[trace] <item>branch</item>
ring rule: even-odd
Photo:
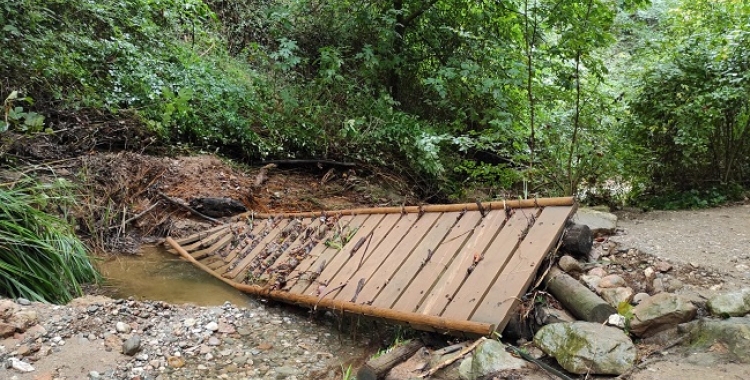
[[[331,160],[323,159],[290,159],[286,160],[275,160],[265,161],[261,163],[265,165],[271,164],[288,165],[303,165],[318,164],[338,166],[349,167],[354,167],[358,165],[356,163],[348,162],[343,162]]]
[[[435,4],[439,1],[437,0],[432,0],[426,4],[419,9],[414,12],[404,19],[402,22],[403,27],[405,28],[410,25],[413,21],[424,13],[428,10]]]
[[[197,216],[216,224],[223,224],[218,220],[210,217],[201,213],[189,206],[179,201],[168,196],[161,192],[158,192],[158,195],[166,200],[187,210]]]
[[[470,345],[464,349],[457,355],[445,361],[440,363],[436,366],[432,368],[427,372],[417,377],[419,378],[426,378],[430,377],[440,370],[450,365],[463,357],[471,352],[482,343],[488,339],[486,337],[482,337],[474,342]]]
[[[159,205],[158,201],[152,205],[145,210],[138,214],[137,214],[131,218],[124,221],[122,223],[123,226],[128,224],[140,218]],[[109,229],[114,229],[119,227],[121,226],[115,225],[109,227]]]

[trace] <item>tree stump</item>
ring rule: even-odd
[[[593,245],[593,235],[591,230],[587,225],[579,224],[573,224],[567,228],[563,236],[562,247],[564,250],[574,255],[581,256],[587,256],[591,250]]]
[[[368,361],[361,367],[357,373],[356,379],[361,380],[376,380],[381,379],[394,367],[400,363],[408,359],[424,346],[421,341],[413,340],[405,344],[397,347],[390,351],[374,359]]]

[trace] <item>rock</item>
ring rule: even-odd
[[[215,322],[210,322],[205,326],[206,330],[213,332],[217,331],[219,328],[218,324]]]
[[[697,313],[697,309],[693,304],[683,297],[674,294],[666,293],[660,293],[645,300],[632,309],[633,317],[630,323],[630,329],[633,334],[641,337],[654,334],[659,331],[667,329],[681,323],[687,322],[693,319]]]
[[[672,265],[667,262],[663,261],[659,261],[654,264],[654,269],[659,272],[664,273],[669,271],[672,269]]]
[[[11,300],[6,299],[2,299],[0,302],[0,319],[7,319],[11,317],[16,311],[20,310],[20,308],[16,303]]]
[[[17,330],[23,331],[39,322],[37,312],[34,310],[27,309],[23,310],[16,311],[8,320],[8,324],[9,323],[15,326]]]
[[[550,307],[535,307],[535,316],[537,324],[544,325],[554,323],[569,322],[573,322],[577,320],[565,310],[557,309]]]
[[[664,281],[660,278],[655,278],[652,283],[653,291],[655,293],[660,293],[664,292]]]
[[[20,298],[17,298],[16,302],[21,305],[26,306],[32,305],[31,304],[31,302],[27,299],[22,297],[18,297]]]
[[[613,288],[622,287],[626,286],[626,281],[620,276],[615,274],[611,274],[601,278],[601,280],[598,285],[599,288]]]
[[[214,336],[211,336],[208,341],[208,345],[211,346],[218,346],[221,344],[221,340],[218,338]]]
[[[592,233],[594,236],[601,235],[609,235],[615,233],[617,225],[617,216],[611,213],[598,211],[588,208],[579,208],[578,210],[572,219],[574,223],[586,225],[590,228]]]
[[[623,302],[628,303],[632,300],[634,293],[632,288],[628,287],[619,287],[617,288],[606,288],[601,290],[601,296],[605,301],[611,305],[616,308]]]
[[[689,324],[690,343],[691,347],[700,351],[704,351],[707,349],[715,350],[720,346],[722,351],[733,356],[733,359],[743,363],[750,363],[750,318],[746,317],[731,317],[727,319],[721,320],[706,318],[702,319],[696,323]]]
[[[234,326],[228,323],[224,322],[219,322],[218,325],[218,332],[220,333],[231,334],[236,332],[236,330]]]
[[[26,330],[25,334],[24,332],[25,337],[33,340],[39,338],[43,336],[47,333],[47,331],[41,324],[37,324],[33,326],[32,326]]]
[[[132,331],[132,327],[129,325],[123,322],[120,321],[116,323],[116,331],[120,333],[124,333],[126,334],[131,332]]]
[[[171,356],[167,358],[167,363],[169,367],[174,368],[181,368],[185,366],[185,359],[180,356]]]
[[[637,354],[635,346],[627,335],[621,330],[596,323],[584,322],[575,322],[573,323],[561,323],[544,326],[537,333],[534,338],[534,343],[549,355],[553,356],[564,369],[570,372],[578,374],[593,374],[620,375],[632,367],[635,362]]]
[[[122,346],[123,343],[121,339],[117,336],[113,334],[111,335],[107,335],[104,340],[104,344],[106,349],[111,350],[120,350]]]
[[[459,374],[461,379],[471,379],[484,378],[494,373],[505,370],[518,369],[525,367],[527,363],[523,360],[515,357],[506,351],[504,346],[499,342],[495,340],[486,340],[478,347],[470,357],[464,360],[459,367]]]
[[[184,320],[183,325],[186,327],[191,327],[195,325],[196,324],[196,320],[193,318],[188,318]]]
[[[633,296],[632,301],[633,304],[637,305],[641,303],[650,297],[651,296],[647,293],[640,292],[642,293],[638,293]]]
[[[606,270],[600,266],[597,266],[588,271],[587,273],[589,276],[593,276],[601,278],[607,276],[608,274]]]
[[[655,272],[655,270],[651,267],[649,267],[644,270],[644,274],[646,278],[650,280],[650,279],[654,278]]]
[[[667,291],[670,292],[675,292],[683,288],[684,286],[683,282],[680,280],[675,278],[671,278],[667,283]]]
[[[90,379],[99,379],[101,376],[99,372],[97,371],[90,371],[88,376],[89,376]]]
[[[623,316],[619,314],[612,314],[608,319],[606,323],[608,325],[623,329],[626,327],[626,318]]]
[[[35,370],[33,366],[30,364],[24,361],[20,360],[16,358],[10,358],[9,360],[11,364],[11,368],[21,372],[31,372]]]
[[[558,266],[565,272],[570,273],[579,273],[583,272],[583,268],[580,262],[571,256],[565,255],[560,258],[558,262]]]
[[[581,275],[580,279],[588,288],[592,290],[596,290],[601,280],[601,278],[597,276],[585,275]]]
[[[14,325],[8,323],[0,322],[0,338],[5,338],[13,335],[14,334],[16,329]]]
[[[735,266],[735,268],[736,270],[742,272],[747,272],[750,268],[748,265],[744,264],[739,264]]]
[[[717,295],[710,298],[707,303],[707,307],[711,314],[722,317],[736,317],[743,316],[750,313],[750,289],[744,289],[740,291]]]
[[[125,341],[122,345],[122,353],[126,355],[131,356],[135,355],[140,349],[141,341],[139,335],[135,335]]]
[[[55,379],[55,373],[53,372],[44,372],[34,376],[34,380],[51,380]]]

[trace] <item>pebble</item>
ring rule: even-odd
[[[215,322],[210,322],[205,326],[206,330],[214,332],[218,330],[219,329],[219,325]]]
[[[27,306],[32,304],[31,303],[28,299],[22,297],[18,297],[16,301],[17,303],[23,306]]]
[[[95,371],[90,371],[89,374],[89,378],[92,379],[99,379],[101,376],[99,372]]]
[[[126,334],[132,331],[132,330],[131,326],[123,322],[120,321],[116,323],[116,331],[120,333],[124,333]]]

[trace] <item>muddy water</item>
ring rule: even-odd
[[[202,306],[216,306],[228,301],[238,306],[245,306],[250,302],[251,298],[173,255],[160,246],[143,246],[140,256],[115,256],[99,264],[100,269],[106,278],[105,288],[109,296],[120,298],[133,297],[140,300],[154,300],[163,301],[175,304],[190,303]]]

